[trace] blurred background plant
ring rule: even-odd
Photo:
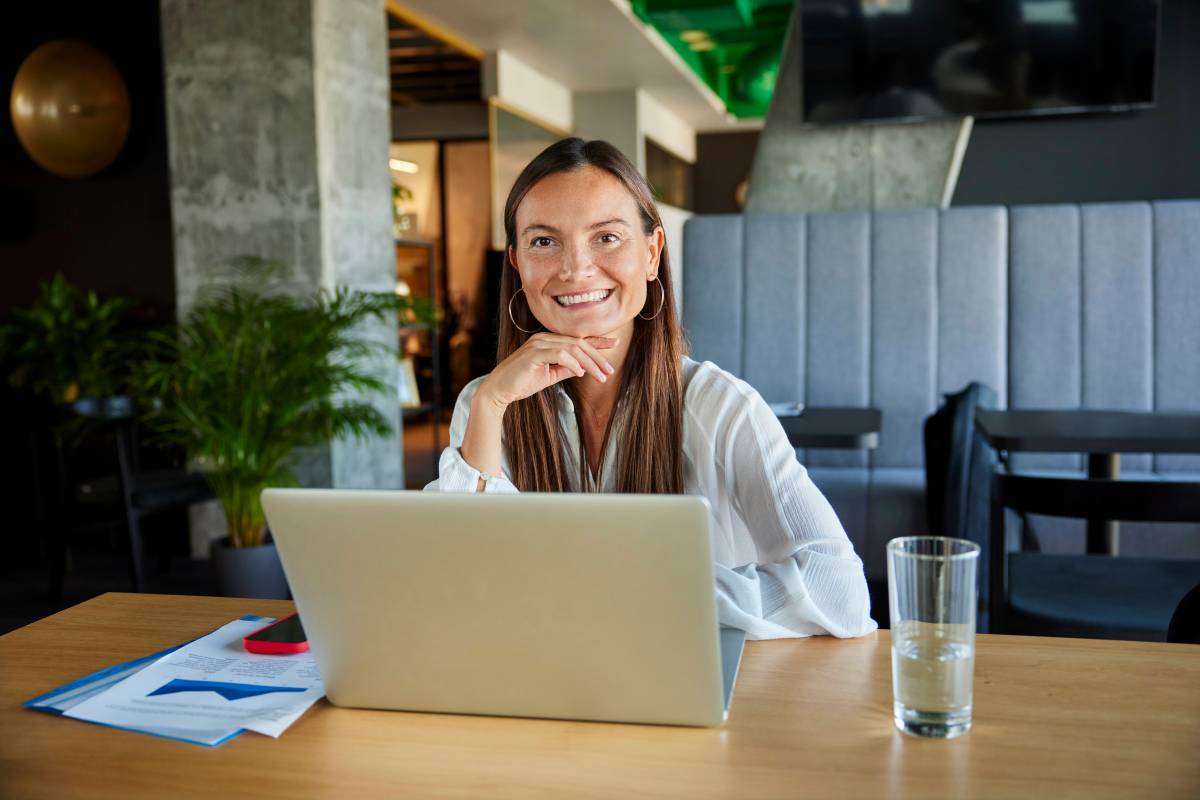
[[[419,325],[430,329],[438,319],[438,312],[431,298],[423,296],[415,296],[411,295],[397,295],[397,308],[400,325]]]
[[[51,280],[41,284],[38,298],[29,306],[13,309],[8,319],[0,325],[0,362],[7,368],[9,381],[14,387],[27,389],[40,398],[56,405],[74,403],[80,399],[108,397],[126,390],[131,375],[130,364],[137,359],[140,339],[130,336],[124,327],[134,306],[132,299],[119,297],[101,301],[94,291],[84,291],[68,282],[61,272]]]

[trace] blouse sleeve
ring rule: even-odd
[[[869,599],[863,566],[832,507],[798,461],[781,425],[761,396],[747,385],[739,409],[723,432],[719,430],[715,453],[728,479],[734,506],[753,539],[755,561],[735,568],[715,565],[718,606],[721,623],[742,628],[754,639],[831,634],[838,637],[862,636],[878,628],[869,615]]]
[[[471,399],[482,378],[473,381],[464,388],[457,399],[449,431],[450,442],[440,455],[438,478],[424,487],[424,491],[461,492],[476,493],[481,472],[464,461],[460,449],[464,438],[471,405]],[[518,493],[518,489],[513,485],[505,461],[502,475],[493,476],[485,482],[484,492],[489,493]]]

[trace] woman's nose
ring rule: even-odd
[[[559,279],[566,280],[590,275],[593,270],[591,255],[586,246],[581,244],[565,248],[564,256],[561,265]]]

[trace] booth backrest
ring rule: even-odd
[[[809,469],[856,468],[891,471],[907,487],[923,467],[922,422],[939,404],[940,395],[978,379],[996,389],[1003,404],[1016,408],[1200,409],[1200,200],[1136,203],[898,210],[775,215],[697,215],[685,225],[684,323],[694,358],[713,361],[754,385],[768,401],[800,400],[811,405],[852,405],[881,407],[884,421],[878,449],[872,452],[811,450],[799,455]],[[1122,467],[1132,471],[1200,471],[1200,456],[1126,456]],[[1079,456],[1026,455],[1019,466],[1078,469]],[[911,530],[920,520],[910,514],[899,522],[865,521],[874,538]]]

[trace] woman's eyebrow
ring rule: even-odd
[[[628,223],[624,220],[620,218],[614,218],[605,220],[595,223],[591,226],[591,230],[613,224],[620,224],[628,227]]]
[[[534,230],[542,230],[557,234],[561,232],[558,229],[552,226],[540,223],[535,223],[527,226],[522,230],[522,236]],[[614,224],[619,224],[628,227],[629,223],[620,218],[613,218],[597,222],[591,225],[589,229],[594,229]]]

